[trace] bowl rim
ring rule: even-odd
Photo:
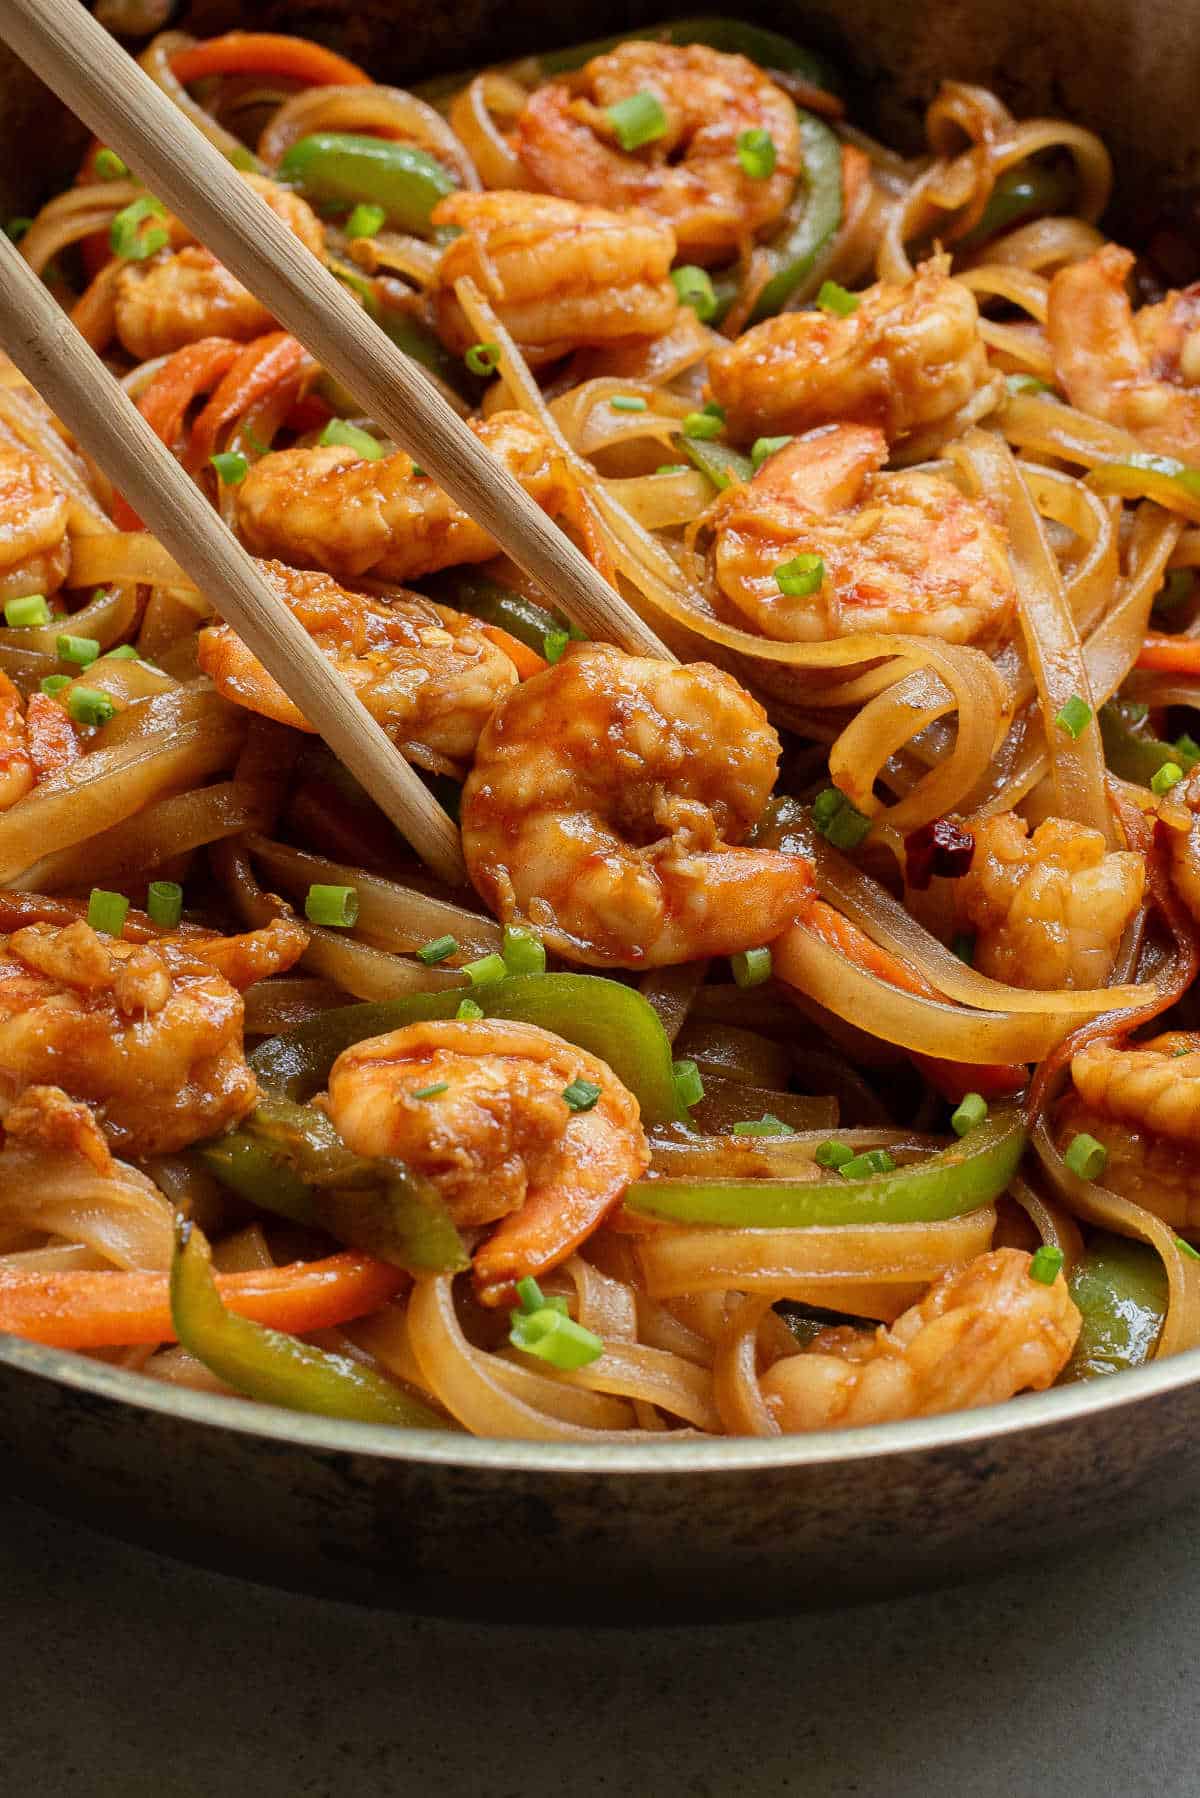
[[[765,1438],[716,1438],[605,1444],[477,1437],[426,1430],[406,1431],[255,1404],[243,1399],[164,1384],[80,1354],[0,1333],[0,1364],[82,1394],[188,1423],[328,1454],[502,1474],[664,1476],[815,1467],[968,1448],[1079,1422],[1101,1412],[1121,1411],[1200,1382],[1200,1347],[1140,1368],[983,1407],[894,1423]],[[0,1399],[0,1437],[3,1432],[4,1405]]]

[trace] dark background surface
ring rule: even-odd
[[[521,1623],[509,1629],[402,1617],[288,1595],[182,1566],[0,1501],[0,1789],[18,1798],[327,1798],[430,1794],[440,1798],[666,1798],[766,1798],[766,1794],[872,1798],[1193,1797],[1200,1789],[1200,1737],[1194,1713],[1200,1638],[1200,1505],[1120,1541],[1043,1563],[1032,1559],[990,1582],[829,1615],[707,1629],[549,1630],[537,1627],[539,1592],[526,1592]]]

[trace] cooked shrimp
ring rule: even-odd
[[[1168,802],[1172,815],[1184,805],[1191,814],[1190,824],[1183,830],[1171,828],[1166,834],[1168,849],[1168,864],[1173,885],[1195,920],[1200,924],[1200,765],[1187,776],[1186,781],[1170,789]]]
[[[890,1422],[1001,1402],[1023,1391],[1048,1389],[1066,1364],[1082,1324],[1061,1272],[1049,1286],[1030,1277],[1031,1255],[1009,1247],[986,1253],[935,1280],[925,1297],[888,1327],[867,1333],[848,1327],[827,1328],[802,1353],[778,1360],[761,1379],[763,1393],[785,1433]]]
[[[67,495],[60,489],[49,467],[32,452],[0,443],[0,605],[10,599],[39,594],[49,596],[59,589],[70,567],[70,544],[67,536],[70,506]]]
[[[331,1071],[326,1108],[350,1150],[363,1157],[397,1158],[433,1183],[458,1226],[501,1225],[474,1255],[475,1283],[485,1303],[500,1304],[516,1279],[556,1266],[593,1231],[650,1163],[637,1102],[606,1064],[536,1025],[489,1019],[421,1022],[354,1045],[340,1054]],[[587,1109],[572,1109],[563,1094],[578,1080],[599,1091]]]
[[[590,60],[579,73],[535,89],[518,120],[513,140],[518,156],[539,187],[572,200],[617,208],[642,207],[669,222],[685,258],[701,262],[726,261],[783,217],[803,162],[794,102],[764,72],[746,58],[701,47],[632,40]],[[608,109],[639,94],[652,94],[666,115],[662,134],[632,153],[621,149]],[[738,138],[748,130],[766,131],[775,146],[774,171],[761,179],[745,172],[738,157]]]
[[[22,714],[20,694],[7,675],[0,671],[0,813],[24,798],[34,785],[36,777],[27,737],[25,721]]]
[[[191,240],[191,233],[177,219],[164,220],[173,247],[143,262],[129,262],[121,271],[116,281],[115,320],[118,337],[128,353],[140,361],[163,355],[210,335],[248,341],[276,327],[271,313],[208,250]],[[256,173],[243,173],[243,178],[314,255],[324,255],[324,230],[315,213],[299,195]]]
[[[659,335],[671,325],[679,304],[669,276],[676,240],[669,226],[643,213],[610,211],[548,196],[511,191],[458,192],[441,201],[433,215],[435,224],[456,227],[461,233],[447,247],[440,261],[435,292],[437,331],[450,349],[462,354],[476,338],[454,293],[454,282],[468,275],[486,292],[497,314],[528,359],[538,365],[580,347]]]
[[[30,1086],[55,1085],[93,1106],[109,1144],[120,1153],[138,1156],[177,1150],[236,1123],[254,1104],[257,1084],[243,1057],[243,1003],[237,989],[205,960],[185,935],[167,936],[143,946],[103,936],[82,920],[63,926],[30,924],[0,941],[0,1118]],[[261,972],[275,972],[292,965],[304,948],[308,934],[293,923],[264,933],[252,959]]]
[[[452,772],[470,757],[486,719],[518,677],[511,660],[484,633],[475,620],[406,591],[386,599],[349,591],[326,575],[295,570],[275,561],[258,563],[269,584],[351,686],[366,707],[408,757],[433,771]],[[198,665],[226,697],[263,716],[307,732],[315,729],[231,627],[220,623],[199,633]]]
[[[976,929],[974,965],[993,978],[1030,989],[1103,987],[1112,973],[1121,936],[1141,902],[1146,877],[1142,856],[1129,851],[1107,852],[1100,832],[1055,817],[1046,820],[1029,836],[1027,823],[1014,813],[1004,813],[974,825],[975,853],[969,873],[956,884],[960,919]]]
[[[878,425],[892,444],[922,433],[952,434],[955,424],[979,417],[1000,397],[1003,378],[989,369],[973,293],[948,275],[948,259],[935,257],[904,284],[880,282],[860,293],[856,308],[845,317],[820,310],[787,312],[756,325],[710,357],[709,374],[713,395],[726,411],[733,436],[745,442],[757,436],[801,432],[836,419]]]
[[[467,868],[480,895],[505,922],[524,917],[560,953],[577,962],[646,968],[739,951],[777,936],[804,901],[812,876],[799,856],[734,847],[756,821],[774,783],[780,745],[762,707],[727,674],[699,662],[683,667],[575,644],[558,664],[508,695],[485,727],[463,795],[461,821]]]
[[[710,509],[712,571],[719,589],[768,636],[782,640],[817,641],[868,630],[937,636],[949,643],[996,641],[1006,633],[1016,598],[1004,542],[984,503],[969,498],[943,476],[912,471],[880,474],[888,453],[885,435],[875,427],[849,424],[822,428],[796,439],[768,459],[750,482],[727,489]],[[815,592],[799,599],[782,594],[775,570],[800,555],[816,555],[823,564],[823,579]]]
[[[319,568],[341,580],[365,576],[403,582],[446,567],[487,560],[498,552],[495,542],[427,476],[415,474],[413,460],[401,450],[376,460],[363,459],[353,449],[331,445],[278,451],[260,458],[235,490],[238,527],[251,550],[305,568]],[[547,512],[556,513],[567,503],[568,489],[551,441],[536,423],[515,412],[501,412],[472,426],[483,443]]]
[[[1126,284],[1135,259],[1132,253],[1110,243],[1084,261],[1059,270],[1050,283],[1046,327],[1058,381],[1075,407],[1133,433],[1149,450],[1200,463],[1200,287],[1171,293],[1160,303],[1133,311]]]
[[[1200,1033],[1169,1032],[1141,1044],[1090,1043],[1071,1059],[1073,1090],[1066,1096],[1055,1117],[1055,1138],[1063,1151],[1080,1132],[1091,1135],[1106,1148],[1108,1158],[1100,1179],[1103,1186],[1148,1209],[1178,1230],[1200,1232],[1200,1162]]]

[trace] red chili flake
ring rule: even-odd
[[[943,816],[905,837],[907,884],[913,890],[927,890],[934,876],[953,879],[962,877],[970,870],[975,846],[973,834],[951,818]]]

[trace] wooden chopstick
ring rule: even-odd
[[[432,869],[453,885],[466,882],[458,831],[416,774],[293,615],[269,588],[253,561],[74,327],[12,243],[0,232],[0,344],[97,463],[102,466],[198,588],[207,595]]]
[[[509,554],[587,635],[634,652],[675,660],[661,640],[534,503],[440,396],[416,363],[404,356],[190,122],[75,0],[0,0],[0,37],[122,158],[305,347],[353,393],[366,410]]]

